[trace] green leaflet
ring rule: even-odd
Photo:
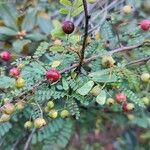
[[[68,0],[60,0],[60,3],[65,6],[71,6],[73,4]]]
[[[102,82],[116,82],[117,81],[117,77],[114,73],[110,74],[110,69],[105,69],[107,70],[102,70],[94,72],[90,74],[89,73],[89,77],[91,77],[93,81],[104,83]]]
[[[63,78],[62,81],[62,85],[64,90],[68,90],[69,89],[69,85],[67,81]]]
[[[94,82],[93,81],[89,81],[82,86],[82,87],[77,90],[77,94],[78,92],[79,94],[85,96],[83,95],[87,95],[92,88],[94,84]]]
[[[17,40],[13,42],[13,47],[14,51],[19,53],[20,52],[22,51],[24,46],[32,41],[28,40]]]
[[[22,30],[31,31],[34,27],[36,23],[37,15],[36,16],[37,12],[37,11],[33,9],[30,9],[24,19],[22,25]]]
[[[17,32],[14,30],[10,28],[6,27],[0,27],[0,34],[3,34],[9,36],[13,36],[17,35]]]
[[[96,102],[101,105],[104,105],[106,101],[106,93],[103,89],[98,96],[96,98]]]
[[[8,88],[13,86],[15,82],[15,79],[5,76],[0,76],[0,88]]]
[[[60,13],[65,15],[68,14],[69,14],[69,10],[66,8],[61,8],[59,11]]]

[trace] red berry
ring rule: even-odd
[[[127,103],[125,101],[122,105],[122,110],[123,112],[127,112],[128,111],[127,107]]]
[[[63,31],[67,34],[71,34],[74,30],[75,27],[74,26],[73,22],[69,21],[64,21],[62,25],[62,27]]]
[[[144,19],[146,20],[141,21],[140,24],[141,29],[145,30],[145,31],[150,29],[150,20]]]
[[[20,72],[18,68],[14,67],[15,68],[10,69],[9,74],[10,76],[17,77],[20,75]]]
[[[55,69],[51,69],[47,71],[46,75],[46,79],[51,81],[55,82],[59,80],[61,76],[58,70]]]
[[[119,103],[125,102],[126,101],[126,97],[124,93],[117,93],[115,97],[116,101]]]
[[[1,52],[0,56],[3,61],[9,61],[11,57],[10,53],[8,51],[5,51]]]

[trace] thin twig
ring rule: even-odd
[[[82,0],[83,2],[84,9],[85,21],[85,28],[83,42],[81,51],[81,55],[79,64],[77,69],[78,73],[80,73],[82,65],[84,58],[84,52],[86,47],[86,43],[88,35],[88,28],[89,24],[88,26],[89,20],[88,12],[87,8],[87,4],[86,0]]]
[[[28,150],[30,144],[32,139],[32,137],[35,131],[35,128],[34,128],[31,133],[28,137],[27,141],[26,142],[23,150]]]
[[[39,109],[41,114],[41,118],[43,118],[43,112],[38,102],[36,101],[35,101]]]
[[[150,57],[146,57],[148,58],[143,58],[138,60],[132,61],[126,64],[125,66],[136,64],[140,64],[148,61],[149,59],[150,61]]]

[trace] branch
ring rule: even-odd
[[[140,64],[148,61],[149,59],[150,61],[150,57],[146,57],[148,58],[145,58],[133,61],[130,62],[125,65],[126,66],[134,64]]]
[[[85,28],[83,42],[81,51],[81,55],[79,64],[77,69],[78,73],[80,73],[84,58],[84,52],[86,47],[86,43],[88,35],[88,27],[89,19],[87,7],[87,3],[86,0],[82,0],[83,2],[84,9],[85,21]]]
[[[127,50],[131,50],[142,46],[144,43],[136,45],[133,46],[121,47],[105,53],[106,54],[94,55],[89,58],[83,60],[83,64],[85,64],[97,59],[98,58],[99,58],[105,55],[111,55],[118,52],[122,52]],[[17,96],[13,98],[13,100],[17,100],[18,98],[22,98],[21,97],[26,95],[27,93],[32,91],[37,88],[41,85],[46,82],[46,79],[41,80],[43,81],[38,82],[34,85],[32,87],[30,90],[24,91],[22,93]],[[73,64],[73,65],[66,68],[60,71],[61,75],[62,74],[71,70],[79,66],[79,63],[77,63]],[[1,110],[2,108],[2,107],[0,108]]]

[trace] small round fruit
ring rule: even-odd
[[[117,93],[115,97],[116,101],[119,103],[125,102],[126,100],[126,95],[123,93]]]
[[[143,73],[141,76],[141,80],[144,82],[148,82],[150,79],[150,74],[148,73]]]
[[[115,61],[112,57],[113,56],[104,56],[102,59],[102,65],[106,67],[112,67],[114,65]]]
[[[133,103],[127,103],[127,104],[126,108],[127,106],[127,110],[128,112],[133,111],[135,107]]]
[[[46,75],[46,79],[50,81],[55,82],[59,80],[61,76],[58,70],[54,69],[51,69],[47,71]]]
[[[62,110],[60,114],[61,118],[65,118],[69,116],[69,111],[65,109],[66,110]]]
[[[32,122],[31,121],[27,121],[26,123],[25,121],[24,128],[28,129],[31,129],[32,127]]]
[[[37,118],[36,120],[35,118],[34,124],[35,128],[40,128],[44,126],[45,124],[46,126],[46,122],[45,119],[41,118]]]
[[[108,105],[113,105],[115,102],[116,101],[112,98],[108,98],[106,102]]]
[[[90,92],[93,96],[98,96],[101,90],[101,89],[99,85],[95,85],[97,86],[94,86]]]
[[[0,122],[8,122],[10,119],[10,115],[6,114],[2,114],[2,116],[0,118]]]
[[[9,74],[10,76],[14,77],[18,77],[20,74],[20,72],[18,68],[14,67],[15,68],[10,69]]]
[[[9,61],[11,57],[10,53],[8,51],[5,51],[1,52],[0,56],[3,61]]]
[[[62,30],[65,32],[63,33],[70,34],[75,30],[73,29],[75,28],[73,22],[69,21],[64,21],[62,25]]]
[[[132,114],[127,114],[127,118],[130,120],[134,120],[135,118],[136,117]]]
[[[144,104],[145,106],[146,104],[146,106],[150,104],[150,101],[148,97],[143,97],[142,100]]]
[[[3,112],[9,115],[13,113],[15,110],[15,106],[11,103],[7,102],[9,103],[4,104],[3,108]]]
[[[146,19],[144,21],[143,19],[140,23],[140,27],[142,30],[146,30],[145,31],[150,29],[150,20]]]
[[[127,5],[123,7],[123,12],[126,14],[128,14],[132,12],[132,6],[128,5]]]
[[[54,107],[54,102],[53,101],[49,101],[47,104],[48,108],[51,109]]]
[[[25,85],[25,80],[21,77],[19,77],[16,81],[16,87],[19,88],[23,88]]]
[[[18,101],[15,105],[18,110],[20,110],[24,109],[25,105],[25,101]]]
[[[58,114],[59,113],[55,110],[51,110],[49,113],[49,116],[54,119],[57,118]]]

